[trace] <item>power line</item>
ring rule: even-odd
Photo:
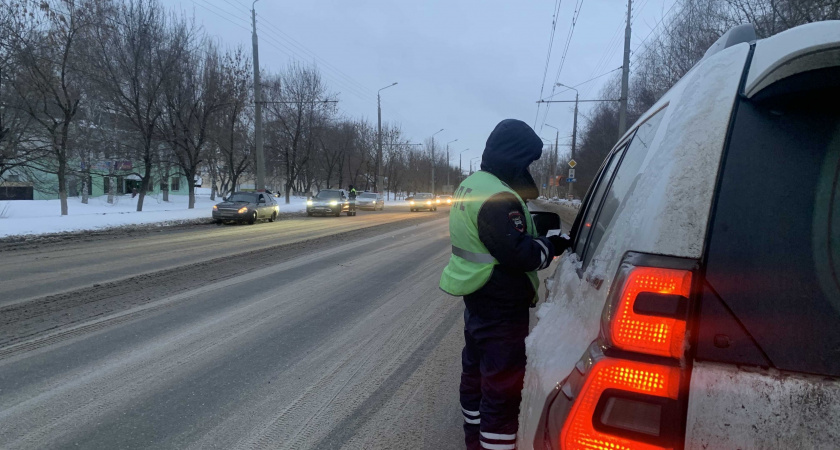
[[[674,8],[680,3],[680,0],[676,0],[672,5],[663,15],[654,27],[651,29],[649,33],[636,48],[633,52],[633,56],[636,56],[638,51],[647,40],[654,32],[663,22]],[[643,52],[638,55],[643,53]]]
[[[584,0],[579,0],[575,7],[572,17],[572,21],[566,41],[564,49],[558,69],[555,77],[555,81],[552,85],[552,96],[555,92],[556,86],[559,81],[565,62],[576,25]],[[543,116],[543,122],[540,128],[541,132],[545,122],[551,105],[550,104],[546,106]]]
[[[622,69],[620,65],[619,67],[599,75],[591,78],[585,81],[558,92],[545,98],[545,100],[552,98],[556,96],[572,90],[571,88],[576,88],[595,80],[615,72]]]
[[[547,52],[543,78],[541,85],[540,98],[542,98],[544,91],[545,83],[547,76],[548,69],[550,64],[550,59],[553,47],[554,38],[556,30],[556,26],[558,21],[559,9],[561,4],[560,0],[555,0],[554,13],[552,23],[552,29],[550,35],[548,50]],[[536,127],[536,122],[539,116],[540,106],[539,104],[538,106],[535,118],[534,127]]]

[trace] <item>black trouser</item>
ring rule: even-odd
[[[525,339],[528,333],[527,306],[524,306],[524,321],[521,313],[506,317],[500,317],[489,309],[493,305],[481,304],[481,299],[465,298],[466,307],[464,315],[465,323],[464,335],[465,345],[462,354],[462,372],[460,390],[460,399],[464,420],[465,441],[468,449],[492,448],[502,450],[513,449],[515,444],[526,360]]]

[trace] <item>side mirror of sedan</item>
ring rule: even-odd
[[[550,230],[561,229],[561,223],[559,215],[553,212],[537,211],[532,211],[531,216],[534,222],[537,232],[540,237],[545,237]]]

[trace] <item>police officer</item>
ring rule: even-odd
[[[355,212],[356,206],[356,202],[357,192],[353,185],[349,185],[348,188],[348,197],[350,202],[349,209],[351,212]]]
[[[525,202],[538,196],[537,186],[528,170],[529,165],[542,155],[542,141],[529,125],[519,120],[508,119],[499,123],[488,138],[482,157],[481,170],[467,177],[457,189],[450,215],[452,254],[440,280],[440,287],[449,294],[464,297],[465,343],[462,353],[462,369],[460,399],[464,421],[465,441],[468,449],[514,449],[526,361],[525,342],[529,327],[529,306],[534,306],[538,297],[538,270],[547,268],[555,255],[562,253],[569,246],[567,237],[539,237]]]

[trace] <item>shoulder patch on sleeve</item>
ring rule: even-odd
[[[509,212],[509,219],[513,225],[516,230],[520,232],[525,232],[525,222],[523,217],[521,213],[517,211]]]

